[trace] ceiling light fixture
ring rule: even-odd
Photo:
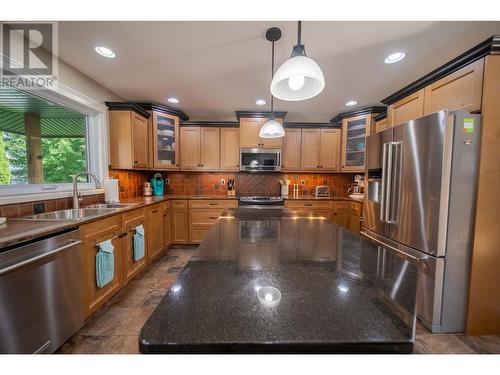
[[[396,52],[391,54],[385,58],[384,63],[389,64],[397,63],[398,62],[404,59],[406,55],[404,52]]]
[[[347,102],[346,101],[345,106],[354,106],[358,104],[358,102],[353,100]]]
[[[263,99],[258,99],[257,101],[256,99],[256,104],[260,106],[267,104],[265,103],[267,102]]]
[[[171,97],[167,99],[168,102],[173,104],[177,104],[179,103],[179,99],[178,99],[174,97]]]
[[[116,54],[110,49],[106,47],[102,46],[97,46],[96,48],[95,46],[95,51],[102,56],[108,58],[115,58],[116,56]]]
[[[274,103],[273,96],[271,93],[271,112],[269,120],[263,124],[258,135],[262,138],[279,138],[284,136],[285,132],[283,126],[278,122],[274,118]],[[267,30],[266,35],[266,39],[272,42],[272,52],[271,75],[271,80],[274,73],[274,43],[281,38],[281,29],[274,27]]]
[[[301,21],[298,21],[297,43],[293,48],[292,56],[279,67],[272,80],[270,89],[272,94],[279,99],[289,101],[299,101],[309,99],[317,95],[322,92],[325,86],[325,79],[320,67],[314,60],[306,56],[305,47],[301,42]]]

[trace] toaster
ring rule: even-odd
[[[324,185],[322,186],[316,186],[315,191],[315,196],[318,197],[329,197],[330,195],[330,193],[329,186]]]

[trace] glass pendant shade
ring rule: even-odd
[[[284,136],[285,132],[283,127],[280,123],[273,119],[271,119],[262,125],[262,126],[260,130],[259,135],[261,138],[279,138]]]
[[[308,57],[303,55],[293,56],[283,63],[276,72],[272,80],[270,88],[272,95],[279,99],[287,101],[297,101],[309,99],[317,95],[322,92],[325,86],[325,79],[320,67],[315,61]]]

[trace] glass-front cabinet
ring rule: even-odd
[[[342,119],[343,148],[342,146],[342,171],[364,172],[365,166],[365,155],[367,130],[370,126],[371,114]]]
[[[156,111],[152,111],[152,133],[153,147],[152,152],[153,168],[165,170],[178,170],[180,165],[179,154],[179,117],[163,113]]]

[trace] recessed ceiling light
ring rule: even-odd
[[[266,104],[266,101],[262,99],[258,99],[256,102],[257,105],[261,106]]]
[[[406,55],[404,52],[395,52],[386,57],[384,61],[387,64],[391,64],[396,63],[404,59]]]
[[[110,49],[106,47],[100,46],[96,47],[95,46],[95,51],[102,56],[106,57],[107,58],[115,58],[116,56],[116,54]]]
[[[179,100],[178,99],[174,97],[171,97],[167,99],[169,103],[176,104],[180,103],[179,102]]]
[[[349,101],[344,104],[347,106],[353,106],[358,104],[358,102],[353,100]]]

